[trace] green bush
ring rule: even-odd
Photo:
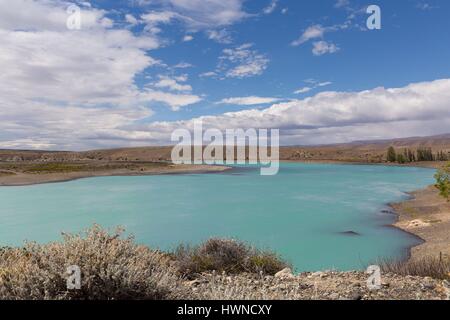
[[[448,165],[443,168],[439,169],[435,175],[436,182],[436,186],[439,190],[440,191],[440,195],[447,199],[448,200],[450,200],[450,164],[446,164]]]
[[[194,277],[200,273],[210,271],[225,272],[229,274],[236,274],[244,272],[251,273],[262,273],[268,275],[272,275],[281,270],[291,265],[279,258],[279,256],[270,251],[259,250],[244,243],[233,240],[221,239],[209,239],[198,246],[192,247],[182,245],[178,247],[174,254],[176,260],[181,273],[185,276],[190,277]]]
[[[395,149],[391,146],[392,147],[389,147],[387,154],[387,161],[390,162],[395,162],[397,161],[397,157]]]

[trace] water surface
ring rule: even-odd
[[[341,270],[358,269],[380,257],[400,257],[406,255],[410,246],[418,244],[418,239],[397,229],[385,226],[395,221],[395,216],[384,212],[387,203],[403,200],[407,197],[406,193],[433,183],[433,169],[354,165],[310,164],[284,163],[277,176],[260,176],[258,168],[240,168],[226,173],[122,177],[98,177],[67,182],[20,187],[0,187],[0,245],[21,245],[25,239],[45,242],[60,239],[60,231],[78,232],[96,222],[107,227],[122,225],[135,236],[138,242],[163,249],[171,249],[181,242],[197,243],[211,237],[231,237],[249,241],[257,246],[274,249],[293,263],[298,271],[336,268]]]

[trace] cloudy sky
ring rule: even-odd
[[[450,133],[450,19],[450,2],[446,0],[405,0],[391,1],[330,0],[308,1],[286,0],[106,0],[80,1],[44,0],[0,0],[0,148],[84,150],[98,148],[168,144],[173,130],[184,127],[191,128],[194,120],[202,119],[205,126],[217,128],[280,128],[282,144],[303,145]],[[366,7],[371,4],[379,4],[382,15],[382,30],[368,30]],[[68,9],[74,3],[80,8],[81,29],[67,28],[74,16]]]

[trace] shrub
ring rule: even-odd
[[[174,254],[176,260],[177,260],[180,271],[184,276],[193,277],[203,272],[210,271],[225,272],[229,274],[236,274],[244,272],[251,273],[262,273],[268,275],[272,275],[281,270],[291,265],[280,259],[278,255],[270,251],[259,250],[244,243],[233,240],[221,239],[214,238],[206,241],[198,246],[193,247],[185,246],[179,246]]]
[[[439,169],[435,175],[436,182],[436,186],[439,190],[441,196],[442,196],[448,200],[450,200],[450,164],[446,164],[448,165],[444,167],[440,169]]]
[[[400,275],[405,275],[427,277],[431,277],[435,279],[450,279],[450,261],[447,259],[431,257],[426,257],[426,258],[404,261],[393,260],[389,260],[381,261],[379,264],[383,272],[394,273]]]
[[[397,154],[397,161],[399,164],[403,164],[406,163],[406,160],[403,154]]]
[[[34,243],[28,243],[22,248],[7,248],[0,251],[0,299],[93,299],[97,300],[116,299],[175,299],[182,296],[180,281],[176,270],[168,257],[160,252],[153,251],[146,247],[136,245],[131,238],[121,239],[123,231],[119,229],[111,234],[96,225],[84,233],[76,235],[64,234],[64,241],[41,245]],[[79,266],[82,274],[80,290],[67,290],[67,267],[73,265]]]
[[[396,162],[397,158],[395,149],[391,146],[392,147],[389,147],[387,154],[387,161],[390,162]]]

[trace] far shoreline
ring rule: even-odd
[[[431,185],[426,188],[414,191],[408,193],[409,197],[405,200],[400,202],[389,204],[393,211],[397,216],[397,221],[392,225],[422,240],[421,244],[411,247],[410,251],[411,259],[416,260],[420,260],[429,257],[450,259],[450,220],[450,203],[440,196],[434,185]]]
[[[174,174],[195,174],[218,173],[232,169],[226,166],[204,165],[174,165],[170,164],[160,168],[156,168],[144,171],[132,171],[124,169],[114,170],[109,170],[94,172],[87,171],[60,173],[35,174],[19,173],[12,175],[0,176],[0,187],[13,187],[28,186],[52,183],[60,183],[83,179],[99,177],[114,177],[137,176],[167,175]]]

